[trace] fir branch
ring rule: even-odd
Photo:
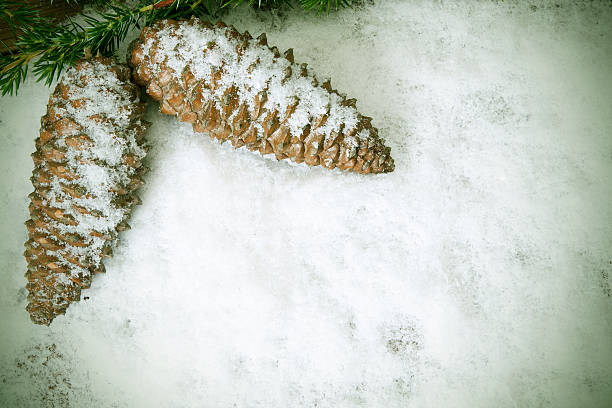
[[[16,93],[27,74],[27,66],[33,59],[32,70],[38,81],[44,81],[48,86],[60,75],[64,65],[71,65],[84,56],[85,49],[89,49],[93,53],[99,52],[106,55],[110,54],[125,37],[130,27],[137,24],[137,12],[122,5],[113,5],[107,12],[94,16],[84,15],[85,28],[71,20],[67,24],[58,26],[41,21],[35,25],[29,25],[21,27],[22,32],[18,37],[16,45],[19,50],[11,55],[5,56],[0,60],[0,87],[3,95]]]
[[[110,4],[107,11],[92,15],[83,15],[84,27],[73,20],[68,20],[68,24],[60,25],[55,25],[40,19],[36,12],[37,20],[32,24],[26,24],[19,26],[22,32],[17,36],[17,52],[0,57],[0,89],[3,95],[17,93],[20,84],[26,79],[28,71],[28,65],[32,60],[32,71],[38,81],[44,81],[48,86],[59,76],[65,65],[72,65],[79,59],[84,57],[85,48],[95,54],[99,52],[105,55],[110,55],[125,37],[132,26],[137,26],[142,13],[139,8],[132,9],[120,3]]]

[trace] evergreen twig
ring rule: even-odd
[[[132,27],[139,28],[141,24],[149,25],[156,20],[168,18],[185,18],[193,15],[206,19],[215,19],[228,6],[236,6],[246,1],[251,5],[261,8],[278,7],[284,4],[290,4],[292,0],[155,0],[141,0],[134,8],[113,0],[107,0],[106,10],[93,15],[82,14],[83,24],[79,24],[73,19],[62,25],[55,25],[41,18],[36,10],[21,0],[0,0],[0,20],[5,20],[16,35],[16,43],[17,51],[4,55],[0,55],[0,89],[3,95],[16,93],[28,74],[29,64],[36,79],[50,85],[54,79],[59,78],[64,66],[70,66],[83,57],[86,49],[93,54],[112,55]],[[353,4],[358,0],[298,0],[305,10],[328,11]],[[104,0],[96,0],[98,4]],[[69,2],[77,0],[64,0]]]

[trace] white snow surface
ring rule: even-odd
[[[270,44],[294,49],[296,62],[307,62],[318,77],[331,76],[333,86],[358,100],[358,110],[371,117],[392,150],[396,165],[394,173],[366,176],[279,162],[220,144],[165,115],[151,102],[146,119],[153,122],[148,138],[153,147],[144,162],[152,169],[140,194],[144,205],[137,207],[114,255],[81,300],[47,327],[33,326],[26,312],[23,247],[34,143],[50,90],[29,79],[18,96],[0,98],[0,281],[0,406],[15,407],[596,407],[609,407],[612,400],[612,296],[612,10],[608,2],[439,2],[388,0],[319,17],[292,10],[268,15],[241,6],[225,20],[256,36],[266,31]]]

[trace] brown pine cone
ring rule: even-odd
[[[237,148],[243,146],[263,154],[274,153],[278,160],[288,158],[296,162],[364,173],[392,172],[395,166],[390,151],[371,124],[371,119],[357,112],[354,99],[349,99],[332,89],[329,81],[320,84],[308,71],[306,64],[294,64],[292,49],[288,50],[282,56],[276,47],[269,47],[264,33],[255,40],[246,32],[241,34],[233,27],[220,23],[215,26],[192,17],[189,21],[161,20],[143,29],[139,39],[132,43],[128,55],[128,62],[133,68],[133,78],[138,84],[146,86],[148,95],[161,102],[160,110],[164,113],[178,116],[180,120],[192,123],[195,132],[210,132],[211,136],[223,142],[228,140]]]
[[[82,60],[67,71],[49,99],[46,115],[41,119],[40,137],[36,139],[36,152],[32,154],[35,166],[31,180],[35,189],[30,195],[30,219],[26,223],[29,235],[24,254],[28,264],[27,278],[28,300],[27,309],[34,323],[49,325],[56,316],[64,313],[69,304],[80,299],[81,290],[90,286],[92,273],[104,272],[103,258],[110,255],[119,231],[129,228],[126,222],[133,205],[140,202],[134,191],[143,184],[141,177],[147,169],[140,164],[146,149],[143,138],[148,123],[141,121],[145,110],[138,87],[129,81],[130,71],[127,66],[118,64],[115,59],[98,57],[90,60]]]

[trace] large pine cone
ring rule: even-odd
[[[354,99],[348,99],[331,88],[329,81],[321,84],[308,72],[306,64],[294,64],[292,50],[287,50],[282,57],[276,47],[268,47],[264,33],[256,41],[246,32],[242,35],[233,27],[220,23],[214,26],[194,18],[188,21],[160,20],[151,27],[145,27],[140,36],[130,47],[128,62],[132,67],[134,81],[146,87],[148,95],[161,102],[161,112],[178,116],[182,121],[191,122],[196,132],[207,132],[221,141],[230,140],[235,147],[245,147],[263,154],[274,153],[279,160],[288,158],[296,162],[364,173],[392,172],[395,166],[390,151],[371,124],[371,119],[357,112]]]
[[[29,293],[27,309],[34,323],[48,325],[59,314],[63,314],[71,302],[80,300],[81,289],[90,287],[92,273],[104,272],[103,258],[110,255],[119,231],[129,228],[126,222],[133,205],[140,202],[134,191],[143,184],[141,177],[146,170],[140,163],[146,152],[143,137],[148,124],[141,120],[146,106],[140,102],[139,87],[129,82],[130,71],[127,66],[118,64],[114,59],[98,57],[90,60],[83,60],[68,70],[50,98],[46,114],[41,120],[40,136],[36,140],[36,152],[32,155],[35,165],[32,180],[35,190],[30,194],[31,202],[29,207],[31,218],[26,223],[29,234],[25,254],[28,264],[27,276]]]

